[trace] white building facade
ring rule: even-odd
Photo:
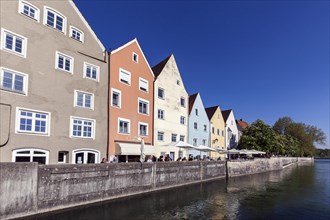
[[[225,145],[227,149],[232,149],[237,147],[238,141],[238,131],[233,110],[229,109],[231,110],[226,110],[222,111],[222,114],[225,121]]]
[[[187,156],[187,152],[184,150],[172,145],[176,142],[181,141],[187,142],[188,138],[188,95],[185,88],[173,54],[168,57],[152,68],[156,78],[154,84],[154,144],[157,154],[157,158],[161,155],[169,154],[173,161],[180,157]]]

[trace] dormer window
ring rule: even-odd
[[[138,63],[138,54],[137,54],[133,52],[132,55],[132,60],[137,63]]]
[[[39,9],[31,4],[27,2],[23,1],[19,1],[19,13],[20,13],[37,21],[39,21]]]
[[[83,42],[84,40],[84,33],[78,29],[72,26],[70,26],[70,37],[80,42]]]

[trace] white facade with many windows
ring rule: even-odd
[[[188,95],[186,91],[173,55],[171,55],[153,68],[154,73],[156,77],[154,88],[154,143],[156,150],[158,156],[168,154],[174,161],[179,157],[187,156],[186,151],[179,148],[172,146],[175,142],[182,141],[187,142],[188,132],[187,124],[188,112]]]

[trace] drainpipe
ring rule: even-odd
[[[109,123],[110,117],[110,85],[110,60],[111,48],[109,51],[105,51],[105,52],[108,56],[108,82],[107,87],[108,91],[107,98],[107,130],[107,136],[106,134],[107,139],[106,154],[106,158],[108,162],[109,158],[109,147],[110,141],[109,143],[110,127],[110,121]],[[105,56],[105,60],[107,59]]]

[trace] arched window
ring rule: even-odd
[[[22,149],[14,150],[12,154],[12,161],[15,162],[37,162],[40,164],[48,164],[49,162],[49,152],[44,150],[38,149],[29,148],[26,148]]]
[[[73,153],[72,163],[77,164],[82,164],[95,163],[99,163],[99,159],[100,155],[99,151],[94,150],[90,149],[77,149],[79,150],[74,150]]]

